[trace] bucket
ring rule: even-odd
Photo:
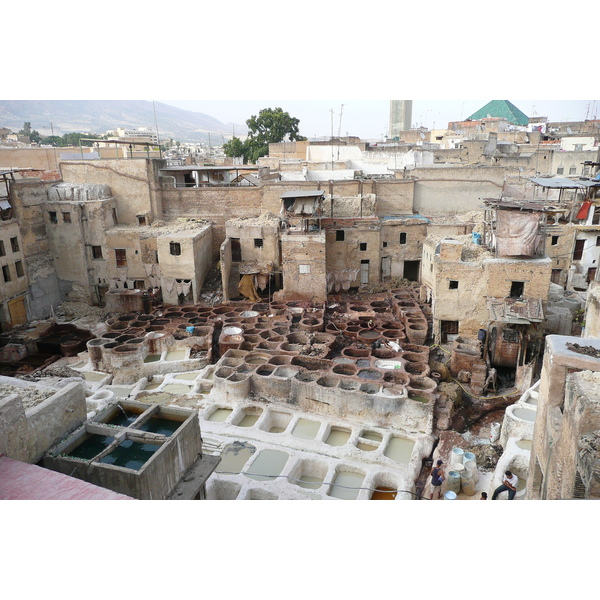
[[[447,486],[447,490],[453,492],[457,495],[460,491],[461,487],[461,476],[459,472],[455,471],[450,471],[448,475]]]
[[[444,500],[453,500],[457,499],[457,495],[455,492],[451,491],[447,491],[444,495]]]
[[[490,430],[490,443],[495,445],[498,441],[500,437],[500,423],[492,423]]]
[[[193,334],[195,329],[195,327],[193,326],[186,326],[186,331]]]
[[[464,464],[469,461],[476,461],[476,458],[474,454],[470,452],[465,452],[463,456],[463,464]]]
[[[453,465],[458,464],[462,464],[463,462],[464,450],[461,448],[455,448],[451,450],[450,464]]]

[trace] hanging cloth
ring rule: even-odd
[[[577,214],[576,218],[579,219],[587,219],[592,202],[591,200],[585,200],[582,205]]]
[[[181,283],[182,291],[182,292],[186,297],[189,292],[192,285],[192,282],[190,281],[185,281]]]
[[[164,287],[168,294],[172,292],[175,285],[175,279],[171,277],[165,277],[163,280]]]
[[[260,300],[260,297],[257,295],[252,276],[247,274],[243,276],[238,285],[238,289],[240,293],[251,301],[255,302]]]

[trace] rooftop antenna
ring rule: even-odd
[[[339,127],[338,132],[338,138],[341,138],[341,124],[342,122],[343,104],[341,104],[340,115]],[[339,155],[340,147],[339,140],[338,142],[338,161],[339,159]]]
[[[155,124],[157,135],[157,142],[159,150],[159,155],[162,160],[162,153],[160,145],[160,140],[156,113],[155,102],[153,99],[153,107]]]
[[[334,136],[333,122],[334,108],[330,109],[331,117],[331,155],[332,171],[333,169],[334,158],[333,153],[333,134]]]

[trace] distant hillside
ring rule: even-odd
[[[0,127],[6,127],[15,131],[21,130],[25,121],[31,122],[31,128],[38,131],[43,135],[50,135],[53,129],[55,136],[71,132],[86,132],[100,134],[118,127],[132,129],[144,126],[155,129],[154,105],[156,109],[156,119],[158,123],[159,136],[162,141],[171,138],[184,142],[194,142],[207,141],[209,132],[213,143],[221,143],[224,135],[225,142],[232,134],[232,126],[238,134],[246,131],[247,127],[237,124],[224,124],[209,115],[180,109],[161,103],[142,100],[0,100]]]

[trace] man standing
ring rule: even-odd
[[[430,496],[430,500],[432,500],[437,490],[438,498],[441,498],[441,487],[444,480],[444,474],[442,466],[444,461],[438,460],[435,467],[431,470],[431,478],[432,476],[431,484],[433,489]]]
[[[507,470],[504,475],[505,475],[502,485],[498,486],[493,493],[492,500],[496,500],[498,495],[504,491],[508,491],[508,499],[511,500],[515,499],[516,489],[519,481],[517,476],[511,473],[511,471]]]

